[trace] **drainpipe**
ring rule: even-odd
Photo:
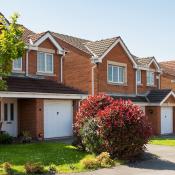
[[[136,96],[138,94],[137,83],[137,68],[136,70],[135,83],[135,87],[136,85],[135,90]]]
[[[63,83],[63,58],[64,58],[66,54],[65,50],[63,54],[61,57],[61,83]]]
[[[95,92],[94,87],[95,87],[94,84],[95,83],[94,80],[94,71],[96,67],[96,65],[95,63],[92,67],[92,72],[91,70],[92,74],[92,78],[91,76],[92,80],[92,95],[93,97]]]
[[[29,51],[31,50],[27,49],[26,56],[26,76],[28,76],[28,65],[29,53]]]

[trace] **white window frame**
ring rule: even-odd
[[[53,71],[54,67],[54,65],[53,67],[54,63],[53,54],[44,52],[37,52],[37,72],[40,73],[45,73],[43,74],[47,73],[45,74],[49,73],[47,74],[53,74],[54,70]],[[45,63],[44,67],[44,71],[42,71],[38,70],[39,66],[38,65],[38,56],[40,53],[44,54],[44,65]],[[50,55],[52,59],[52,71],[47,71],[47,55]]]
[[[142,73],[141,70],[139,69],[136,71],[136,81],[137,81],[137,85],[141,85],[142,82]],[[138,81],[138,77],[140,77]],[[138,73],[140,73],[138,74]],[[140,75],[138,76],[138,75]]]
[[[147,77],[146,76],[147,80],[147,86],[154,86],[155,82],[155,76],[154,71],[147,71],[146,75]],[[150,77],[150,75],[151,75],[151,76]],[[152,76],[154,77],[151,77]],[[149,79],[148,80],[148,78],[149,78]]]
[[[13,71],[22,71],[22,57],[21,57],[17,59],[16,60],[20,59],[21,60],[21,64],[19,68],[15,68],[15,61],[14,59],[13,62]]]
[[[124,84],[125,82],[125,74],[126,70],[125,72],[126,67],[118,65],[110,64],[109,62],[108,66],[108,70],[107,73],[108,81],[109,83],[120,84]],[[117,68],[118,76],[118,78],[117,76],[118,81],[114,81],[113,76],[114,76],[113,73],[113,69],[114,67]],[[108,77],[109,71],[109,66],[112,66],[112,81],[109,80],[109,75]],[[119,72],[121,71],[119,71],[122,67],[123,71],[123,81],[120,81],[119,74],[120,76]]]

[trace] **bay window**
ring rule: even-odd
[[[53,54],[46,53],[42,52],[38,52],[37,59],[37,72],[42,73],[53,73]]]

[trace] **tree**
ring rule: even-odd
[[[11,16],[9,24],[7,24],[7,22],[3,16],[0,16],[0,78],[1,76],[0,85],[0,90],[5,90],[7,87],[6,82],[3,78],[9,75],[12,71],[12,64],[13,60],[17,59],[23,55],[25,48],[25,44],[22,39],[23,31],[23,29],[17,23],[19,16],[16,12],[15,14]]]

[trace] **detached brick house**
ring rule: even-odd
[[[166,134],[173,133],[175,129],[173,122],[175,121],[175,94],[169,89],[160,89],[161,81],[161,68],[154,57],[143,58],[139,58],[131,54],[122,39],[118,37],[97,41],[91,41],[49,31],[37,34],[23,26],[24,30],[23,39],[26,44],[26,50],[24,55],[13,62],[13,70],[12,75],[7,78],[7,83],[8,87],[7,91],[0,91],[1,103],[0,121],[2,122],[2,130],[6,131],[11,135],[15,137],[19,135],[22,131],[29,131],[34,138],[42,137],[46,139],[50,138],[72,136],[72,129],[73,119],[77,110],[80,100],[86,98],[88,94],[92,94],[105,93],[117,99],[130,99],[136,104],[140,105],[143,110],[149,118],[152,123],[155,134]]]

